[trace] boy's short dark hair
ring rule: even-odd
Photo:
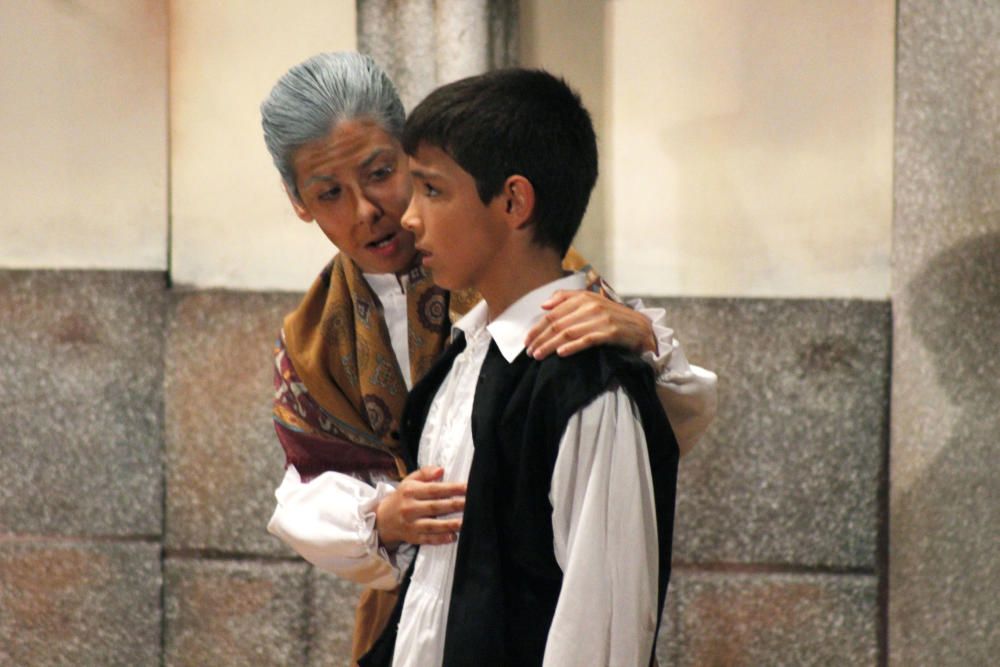
[[[565,253],[578,230],[598,173],[596,138],[590,116],[575,92],[561,79],[541,70],[509,68],[463,79],[436,89],[411,112],[404,127],[402,143],[407,154],[413,155],[421,142],[441,148],[474,178],[480,199],[487,204],[500,193],[506,179],[516,173],[532,182],[536,196],[533,220],[535,241]]]

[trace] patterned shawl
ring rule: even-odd
[[[399,448],[399,422],[407,392],[402,372],[394,355],[379,301],[355,263],[341,254],[335,257],[314,283],[298,308],[286,317],[275,355],[276,373],[275,382],[274,423],[289,464],[294,464],[305,480],[330,469],[367,478],[373,472],[399,477],[406,473]],[[419,378],[442,349],[450,325],[447,319],[448,293],[435,286],[421,267],[410,271],[407,298],[411,367],[405,371]]]

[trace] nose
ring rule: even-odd
[[[419,239],[422,234],[423,228],[415,203],[416,198],[412,196],[406,210],[402,216],[400,221],[403,228],[412,233]]]
[[[383,216],[383,210],[379,203],[375,200],[363,189],[359,189],[356,198],[356,219],[358,224],[369,225],[376,223]]]

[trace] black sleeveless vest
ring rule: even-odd
[[[446,630],[443,666],[472,667],[540,665],[562,582],[562,573],[554,557],[549,489],[560,442],[570,417],[610,387],[621,384],[638,407],[646,439],[653,482],[659,546],[659,589],[657,620],[661,616],[669,577],[677,466],[679,452],[675,438],[656,395],[651,368],[634,356],[612,347],[597,347],[564,359],[553,354],[539,363],[522,352],[510,365],[492,342],[478,379],[472,415],[473,455]],[[417,448],[430,404],[465,342],[460,336],[410,394],[404,413],[403,441],[414,470]],[[408,574],[395,611],[383,635],[359,664],[363,667],[390,665],[408,580]]]

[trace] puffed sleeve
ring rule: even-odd
[[[665,325],[666,315],[662,308],[645,308],[640,300],[634,300],[628,304],[651,321],[658,344],[657,353],[645,352],[642,357],[654,368],[657,375],[656,388],[658,396],[674,432],[682,456],[692,449],[708,428],[717,413],[717,375],[711,371],[689,363],[679,341],[675,338],[674,331]]]
[[[277,505],[267,527],[269,532],[279,538],[305,559],[320,569],[374,588],[389,589],[396,587],[413,557],[414,547],[405,544],[394,552],[387,551],[380,543],[375,527],[375,511],[382,498],[394,491],[394,486],[387,481],[379,481],[373,486],[348,475],[335,472],[325,472],[304,484],[294,466],[290,465],[276,493]]]

